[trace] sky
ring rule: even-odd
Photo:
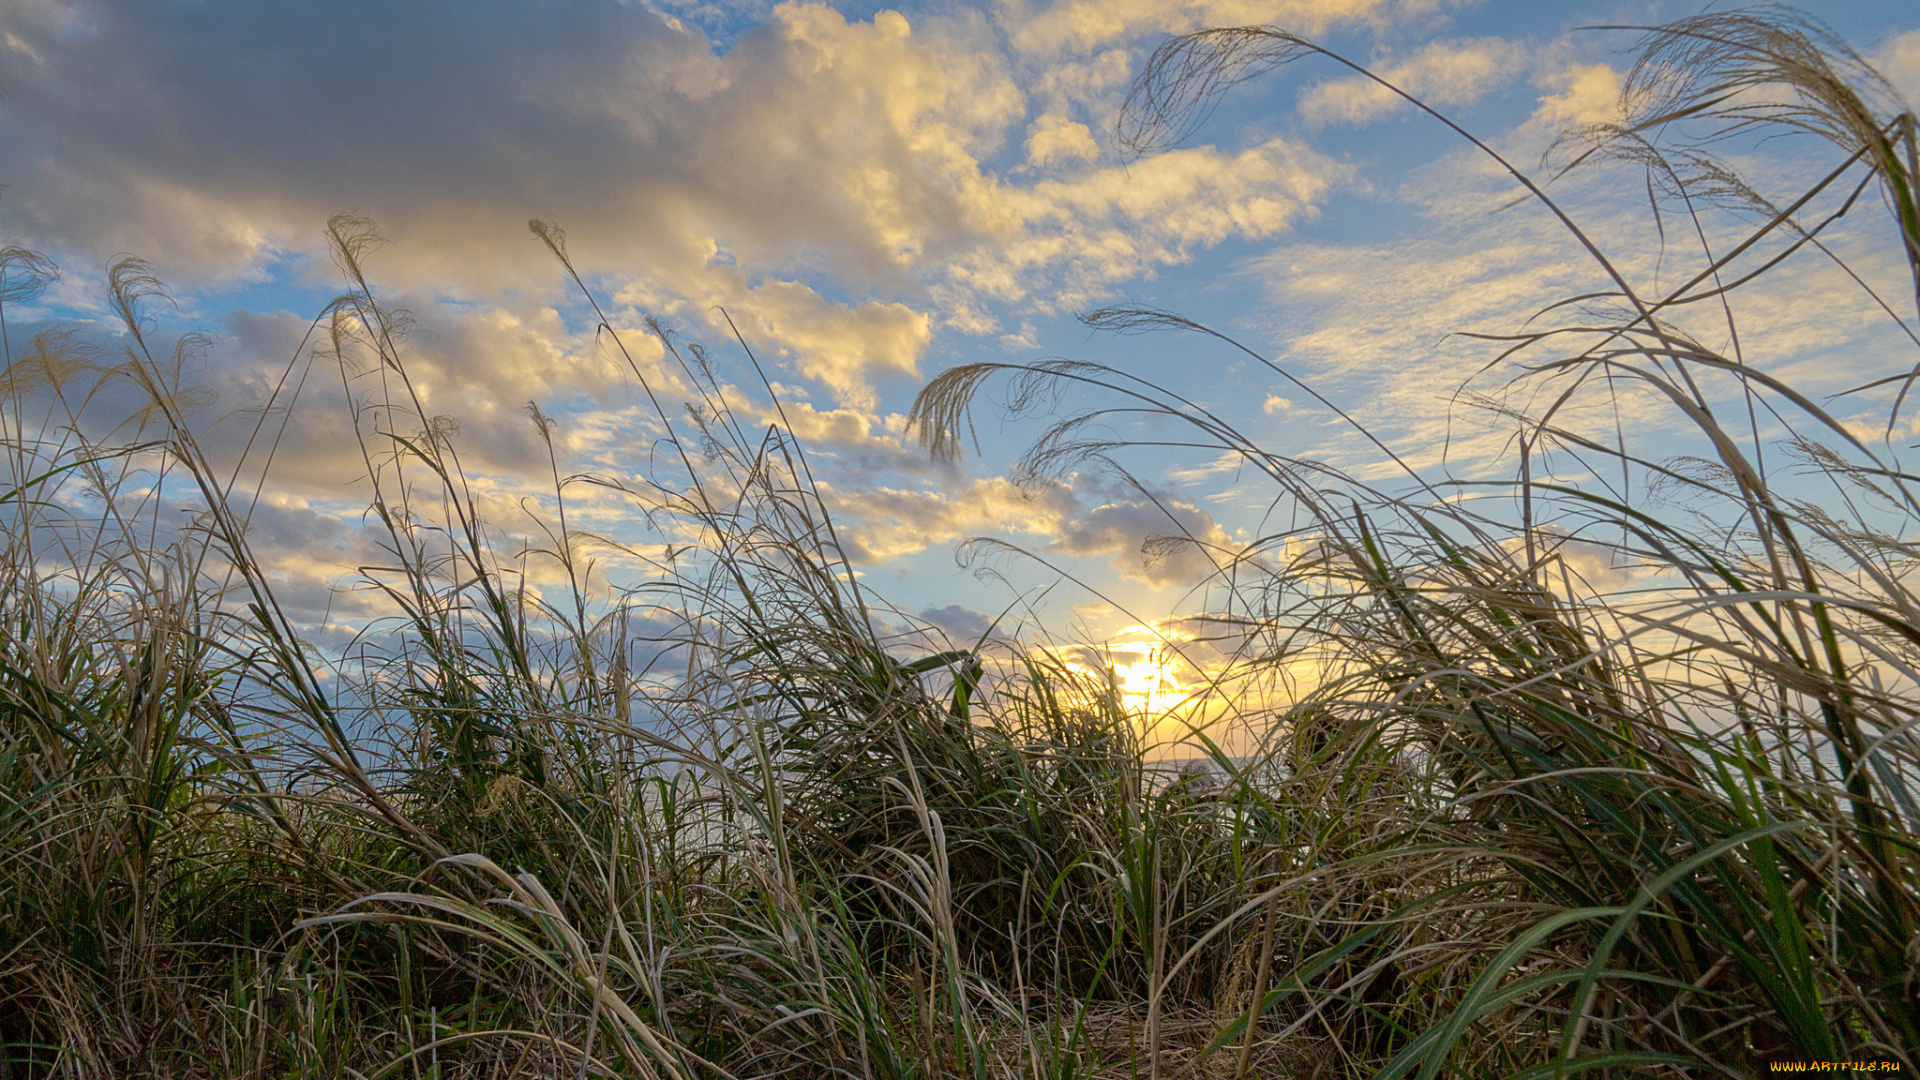
[[[112,340],[102,269],[120,252],[146,258],[175,301],[154,311],[157,334],[206,333],[185,374],[209,399],[197,422],[216,454],[237,455],[281,372],[312,359],[311,322],[343,285],[322,236],[329,215],[351,208],[388,241],[365,259],[372,288],[413,318],[403,355],[428,411],[445,416],[489,518],[504,534],[535,535],[528,513],[551,516],[553,468],[527,405],[550,416],[558,470],[634,476],[651,453],[644,395],[527,221],[552,220],[655,391],[686,393],[643,328],[649,315],[708,347],[728,382],[749,378],[731,326],[761,358],[866,583],[895,608],[967,639],[1007,612],[1031,636],[1120,644],[1125,668],[1146,680],[1143,626],[1206,608],[1208,561],[1195,549],[1159,550],[1151,538],[1180,531],[1226,550],[1263,534],[1275,493],[1215,449],[1141,449],[1124,458],[1133,482],[1093,466],[1017,485],[1008,473],[1048,418],[1003,416],[991,387],[962,460],[933,462],[905,430],[913,394],[938,372],[969,361],[1095,360],[1180,391],[1274,451],[1325,461],[1387,487],[1406,481],[1379,449],[1302,387],[1340,407],[1426,477],[1486,477],[1512,470],[1509,430],[1461,404],[1492,348],[1455,332],[1509,331],[1546,303],[1603,282],[1566,232],[1464,141],[1329,60],[1306,60],[1241,86],[1179,147],[1131,158],[1114,141],[1130,80],[1167,35],[1215,25],[1272,25],[1311,36],[1423,98],[1523,167],[1538,168],[1560,132],[1613,116],[1634,34],[1581,27],[1653,24],[1699,11],[1694,4],[1421,0],[1003,0],[915,5],[597,0],[346,2],[0,0],[0,241],[46,252],[65,274],[44,296],[6,312],[11,352],[56,322]],[[377,560],[350,397],[365,387],[317,364],[281,434],[253,528],[297,621],[323,639],[381,613],[377,597],[351,587],[352,568]],[[1831,266],[1792,264],[1742,315],[1758,361],[1821,394],[1878,376],[1897,326]],[[1662,248],[1638,175],[1594,169],[1554,189],[1631,273],[1649,282],[1679,280],[1686,258]],[[1920,5],[1835,0],[1816,10],[1911,101],[1920,100]],[[1099,334],[1075,316],[1106,305],[1150,305],[1202,322],[1284,369],[1298,384],[1216,338]],[[1832,148],[1804,141],[1730,149],[1765,189],[1788,192],[1833,164]],[[573,525],[641,544],[645,527],[621,499],[583,488],[569,493]],[[1867,214],[1833,240],[1870,282],[1899,267]],[[1682,440],[1683,424],[1655,404],[1628,405],[1638,438]],[[1029,553],[969,563],[960,544],[995,537]],[[1113,420],[1130,438],[1183,439],[1169,424]],[[1103,403],[1090,392],[1054,403],[1059,415]],[[777,424],[779,413],[741,397],[750,420]],[[1859,403],[1863,431],[1885,407]]]

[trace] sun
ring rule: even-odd
[[[1144,658],[1124,665],[1118,664],[1112,666],[1114,682],[1122,701],[1131,711],[1136,709],[1148,715],[1157,714],[1185,699],[1187,695],[1175,676],[1165,648],[1149,648]]]

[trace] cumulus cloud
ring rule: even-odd
[[[374,531],[358,527],[308,507],[298,500],[272,499],[253,505],[247,515],[248,541],[275,582],[277,597],[296,621],[322,623],[394,612],[393,607],[374,592],[340,587],[339,578],[360,568],[390,563]]]
[[[1550,126],[1587,125],[1616,121],[1620,116],[1621,74],[1608,64],[1575,64],[1559,71],[1547,73],[1539,81],[1550,93],[1540,98],[1532,120],[1537,123]]]
[[[1123,577],[1160,587],[1197,584],[1230,557],[1228,536],[1207,512],[1179,499],[1138,497],[1113,501],[1088,509],[1062,524],[1048,547],[1072,555],[1108,555],[1115,570]]]
[[[799,282],[775,280],[739,292],[731,310],[740,329],[752,339],[773,341],[794,355],[797,371],[830,387],[840,401],[866,410],[874,407],[876,398],[868,379],[878,375],[914,376],[931,336],[928,316],[900,303],[829,304],[814,289]]]
[[[390,10],[279,8],[213,3],[185,8],[82,3],[21,9],[0,16],[12,48],[0,73],[13,98],[0,120],[17,150],[4,220],[17,235],[85,251],[152,251],[169,273],[193,276],[242,274],[290,249],[311,247],[318,222],[339,205],[362,205],[398,241],[385,265],[404,280],[482,287],[553,276],[523,224],[530,215],[555,215],[573,228],[576,253],[588,269],[646,274],[699,308],[726,303],[795,356],[800,371],[847,390],[863,368],[910,372],[925,344],[924,319],[896,304],[835,303],[766,269],[822,252],[844,273],[872,282],[918,255],[929,224],[961,219],[975,160],[1021,106],[1018,94],[988,59],[930,55],[894,12],[852,24],[824,7],[789,5],[723,56],[698,35],[639,6],[425,4]],[[711,262],[721,247],[754,261],[757,273]]]
[[[552,461],[527,408],[531,402],[568,407],[554,434],[560,458],[594,464],[621,458],[630,465],[661,431],[656,419],[616,404],[633,378],[624,358],[605,356],[606,338],[568,330],[551,307],[440,306],[424,296],[419,315],[404,319],[394,339],[398,368],[381,363],[362,342],[329,334],[329,322],[284,311],[231,310],[200,323],[206,334],[179,332],[194,325],[163,305],[149,306],[144,338],[165,370],[178,347],[178,371],[163,376],[186,407],[186,425],[219,474],[245,493],[262,484],[267,497],[355,512],[370,497],[369,472],[390,476],[399,442],[431,427],[448,440],[483,499],[491,486],[503,520],[518,520],[518,490],[550,491]],[[46,379],[40,361],[22,364],[6,383],[29,426],[52,431],[70,423],[93,440],[136,438],[127,418],[153,414],[150,399],[122,369],[134,353],[124,332],[99,321],[9,320],[12,353],[19,359],[44,349]],[[654,337],[627,327],[621,332],[641,376],[670,399],[683,393]],[[620,414],[610,427],[593,425],[609,412]],[[71,421],[64,410],[85,403]]]
[[[1073,121],[1057,113],[1048,113],[1030,125],[1027,143],[1028,163],[1036,167],[1045,167],[1063,162],[1094,160],[1100,155],[1100,149],[1087,125]]]
[[[377,464],[396,448],[379,431],[410,435],[424,426],[411,398],[390,371],[351,344],[336,356],[324,324],[310,335],[311,319],[287,312],[230,311],[213,322],[213,343],[193,379],[219,395],[200,441],[217,462],[232,468],[247,454],[258,468],[271,453],[274,490],[317,501],[363,498],[369,452]],[[444,307],[425,299],[398,344],[399,357],[427,421],[444,416],[464,468],[479,475],[543,475],[549,468],[547,452],[526,410],[528,403],[614,393],[622,372],[589,341],[569,332],[553,308]],[[655,386],[674,388],[659,364],[661,347],[644,333],[623,335]]]
[[[853,408],[819,409],[810,402],[789,400],[776,408],[769,404],[744,403],[744,412],[759,426],[784,428],[797,438],[812,459],[829,461],[838,473],[851,477],[873,477],[895,482],[911,477],[922,477],[944,483],[957,483],[964,477],[956,462],[935,460],[907,434],[906,416],[895,412],[881,415]]]
[[[1445,28],[1430,0],[1001,0],[980,9],[854,18],[814,2],[667,0],[662,5],[431,0],[395,7],[23,0],[0,8],[2,231],[90,262],[121,248],[152,254],[182,283],[305,280],[316,266],[318,223],[339,206],[361,206],[396,241],[373,262],[376,283],[417,314],[404,354],[426,410],[459,418],[457,445],[487,513],[513,520],[549,486],[547,450],[523,410],[536,400],[555,416],[560,469],[630,480],[664,460],[661,422],[634,403],[625,362],[568,297],[525,219],[552,216],[570,229],[571,249],[672,418],[689,391],[641,322],[651,313],[719,344],[736,324],[780,383],[785,415],[727,389],[749,426],[787,425],[803,440],[862,569],[982,534],[1007,536],[1050,558],[1082,560],[1150,589],[1193,584],[1269,498],[1228,459],[1166,465],[1152,482],[1207,485],[1207,494],[1153,499],[1084,478],[1025,490],[926,460],[898,415],[912,381],[972,350],[1064,348],[1052,317],[1119,294],[1162,292],[1176,309],[1192,294],[1172,270],[1221,244],[1268,242],[1269,254],[1241,264],[1272,304],[1234,328],[1363,416],[1419,467],[1497,455],[1503,435],[1460,431],[1449,395],[1487,351],[1448,332],[1511,329],[1542,302],[1606,285],[1564,234],[1526,206],[1492,215],[1513,193],[1506,179],[1452,157],[1396,191],[1376,175],[1369,190],[1417,221],[1405,240],[1287,239],[1346,188],[1359,187],[1351,131],[1317,132],[1341,153],[1319,153],[1288,128],[1368,124],[1395,107],[1373,84],[1343,78],[1307,85],[1297,116],[1208,129],[1215,141],[1121,166],[1106,141],[1114,108],[1155,34],[1213,24],[1278,24],[1309,33],[1414,21]],[[1602,118],[1615,102],[1619,75],[1568,45],[1459,37],[1428,44],[1382,34],[1380,71],[1441,106],[1533,86],[1533,121],[1490,138],[1504,148],[1543,141],[1548,128]],[[307,328],[307,317],[272,311],[211,314],[188,305],[220,337],[200,372],[233,415],[206,435],[223,464],[235,460]],[[322,364],[309,378],[302,407],[279,434],[274,484],[321,515],[350,504],[365,467],[339,372]],[[1377,478],[1392,467],[1287,384],[1223,367],[1194,398],[1285,445]],[[1836,350],[1871,353],[1831,312],[1853,309],[1795,267],[1748,317],[1787,353],[1825,327]],[[1641,210],[1575,179],[1560,186],[1610,248],[1648,252]],[[615,536],[632,508],[582,485],[570,520]],[[1920,32],[1893,39],[1875,56],[1899,85],[1920,86]],[[348,370],[347,394],[363,406],[380,401],[380,370],[364,362]],[[1681,256],[1622,259],[1635,281],[1671,280]],[[334,559],[301,547],[294,518],[260,536],[317,566]],[[1823,388],[1859,371],[1835,362],[1815,373]],[[1247,284],[1216,274],[1217,296]]]
[[[873,379],[917,376],[937,324],[972,333],[1000,332],[981,302],[1026,302],[1039,287],[1070,276],[1083,296],[1232,236],[1268,236],[1308,212],[1339,170],[1303,150],[1274,141],[1241,153],[1197,150],[1123,171],[1095,166],[1100,147],[1060,86],[1025,93],[982,16],[959,13],[913,26],[897,11],[854,22],[820,3],[781,3],[723,52],[687,22],[640,5],[425,2],[396,8],[249,5],[230,0],[167,7],[92,0],[40,0],[0,11],[0,83],[10,92],[0,128],[11,149],[0,226],[27,242],[92,257],[123,249],[152,254],[163,272],[189,281],[254,276],[316,247],[318,223],[339,206],[361,207],[396,241],[380,262],[386,280],[471,298],[552,286],[554,269],[523,226],[531,215],[560,220],[582,269],[627,283],[627,294],[725,333],[724,307],[749,335],[849,404],[871,406]],[[1025,158],[1048,176],[1022,185],[990,162],[1024,131]],[[1131,67],[1124,55],[1087,68],[1081,83],[1110,83]],[[822,293],[823,272],[849,295]]]

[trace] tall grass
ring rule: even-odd
[[[159,286],[136,260],[109,273],[120,351],[50,332],[8,359],[0,716],[0,1033],[7,1076],[806,1076],[1747,1075],[1779,1059],[1920,1061],[1920,958],[1915,955],[1915,600],[1907,585],[1911,477],[1810,398],[1681,328],[1703,302],[1724,318],[1784,260],[1818,257],[1835,212],[1878,188],[1900,253],[1920,273],[1912,115],[1842,43],[1791,12],[1712,15],[1647,32],[1622,124],[1576,133],[1553,167],[1646,167],[1663,216],[1747,212],[1749,231],[1676,291],[1642,293],[1540,182],[1509,172],[1582,243],[1615,290],[1556,307],[1492,349],[1519,374],[1499,405],[1523,447],[1508,517],[1411,474],[1398,493],[1270,452],[1194,402],[1102,364],[963,365],[933,380],[913,410],[928,448],[952,455],[980,388],[1010,378],[1016,410],[1063,388],[1167,415],[1242,458],[1302,510],[1299,529],[1223,555],[1212,618],[1239,651],[1213,673],[1212,708],[1256,738],[1250,753],[1213,727],[1193,732],[1215,771],[1183,774],[1150,762],[1140,720],[1106,680],[1039,648],[909,637],[848,564],[801,445],[749,417],[780,404],[743,341],[735,369],[759,380],[750,404],[705,351],[650,323],[666,372],[649,367],[573,268],[557,225],[532,226],[597,319],[596,339],[640,381],[652,408],[645,481],[553,471],[551,508],[533,553],[481,515],[452,424],[427,412],[409,377],[404,320],[370,284],[371,223],[340,215],[328,232],[347,290],[315,320],[316,357],[350,397],[385,560],[361,582],[392,614],[342,654],[305,648],[248,536],[249,496],[302,379],[295,363],[239,466],[217,467],[198,441],[191,338],[162,350],[147,315]],[[1122,133],[1144,151],[1183,133],[1226,86],[1279,64],[1332,53],[1278,30],[1190,34],[1160,48],[1136,85]],[[1837,146],[1832,175],[1778,209],[1707,152],[1713,139],[1783,123]],[[1676,463],[1579,427],[1580,407],[1632,382],[1692,423],[1710,456]],[[1022,465],[1025,475],[1125,464],[1125,445],[1092,437],[1100,405],[1049,429]],[[661,555],[569,529],[566,508],[587,488],[625,500],[669,545]],[[1572,570],[1573,544],[1601,545],[1636,571],[1637,592],[1599,594]],[[38,255],[0,252],[0,319],[58,272]],[[1213,332],[1163,312],[1112,308],[1088,320],[1113,331]],[[1653,476],[1701,510],[1677,525],[1637,491]],[[1728,423],[1751,405],[1790,433],[1778,446]],[[1574,460],[1636,486],[1564,480]],[[611,589],[602,562],[629,559],[631,588]],[[1803,476],[1779,485],[1767,464],[1786,454]],[[552,450],[556,422],[534,407],[529,420]]]
[[[1189,425],[1257,467],[1307,512],[1312,544],[1298,557],[1277,541],[1237,554],[1241,577],[1275,563],[1266,589],[1240,588],[1255,667],[1280,654],[1315,656],[1326,675],[1277,722],[1294,740],[1329,727],[1347,747],[1321,762],[1356,783],[1390,761],[1419,774],[1384,806],[1401,835],[1350,866],[1372,880],[1389,866],[1388,913],[1360,918],[1342,944],[1380,954],[1405,996],[1380,1014],[1397,1028],[1377,1075],[1708,1066],[1738,1072],[1784,1056],[1807,1060],[1912,1059],[1920,1032],[1915,935],[1913,596],[1907,579],[1912,479],[1817,404],[1735,353],[1714,350],[1680,323],[1692,304],[1713,304],[1738,349],[1734,301],[1790,256],[1825,249],[1819,234],[1867,190],[1881,189],[1901,251],[1920,277],[1912,113],[1860,58],[1811,19],[1773,9],[1703,16],[1648,31],[1625,91],[1623,121],[1573,134],[1562,170],[1618,158],[1645,168],[1656,206],[1700,230],[1699,272],[1665,294],[1644,294],[1544,186],[1436,113],[1503,168],[1580,243],[1612,288],[1546,308],[1527,331],[1497,340],[1515,374],[1508,401],[1545,389],[1546,410],[1501,409],[1519,433],[1518,519],[1499,521],[1416,480],[1414,497],[1393,497],[1265,451],[1217,418],[1162,389],[1096,365],[976,365],[947,371],[923,392],[918,411],[930,448],[946,450],[982,380],[1002,366],[1022,385],[1015,407],[1052,383],[1086,383]],[[1190,34],[1160,48],[1135,86],[1122,136],[1142,150],[1189,132],[1221,92],[1245,78],[1313,55],[1355,66],[1302,37],[1256,28]],[[1786,127],[1835,144],[1838,167],[1782,210],[1707,151],[1751,129]],[[1593,397],[1612,407],[1624,384],[1670,406],[1696,430],[1709,456],[1680,465],[1583,430],[1574,416]],[[1575,485],[1542,468],[1551,455],[1566,461],[1557,472],[1661,480],[1714,505],[1683,530],[1617,486]],[[1758,439],[1724,419],[1759,415],[1782,426],[1789,458],[1833,485],[1818,502],[1775,484]],[[1089,413],[1053,427],[1026,461],[1036,473],[1112,458],[1118,447],[1084,439]],[[1570,575],[1564,553],[1570,541],[1600,545],[1643,578],[1633,594],[1599,595]],[[1321,961],[1297,955],[1292,993],[1312,1010],[1353,1005],[1352,986],[1310,985]],[[1201,329],[1155,311],[1111,309],[1088,320],[1119,331]],[[1710,213],[1725,207],[1758,223],[1719,252],[1707,243]],[[1900,419],[1909,374],[1891,360],[1889,433]],[[1801,220],[1835,187],[1817,224]]]

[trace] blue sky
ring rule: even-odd
[[[1378,451],[1288,383],[1217,342],[1093,334],[1073,315],[1109,303],[1177,310],[1235,337],[1345,407],[1425,474],[1478,478],[1510,472],[1508,432],[1463,410],[1456,392],[1491,353],[1453,330],[1509,330],[1544,303],[1597,285],[1596,270],[1548,219],[1479,155],[1329,63],[1309,61],[1244,86],[1180,149],[1127,161],[1112,141],[1116,113],[1139,64],[1166,35],[1210,25],[1274,24],[1313,35],[1446,111],[1520,164],[1535,166],[1560,131],[1611,116],[1633,35],[1579,30],[1584,24],[1651,24],[1697,11],[1685,4],[1405,0],[1002,0],[975,6],[566,2],[281,3],[0,1],[0,239],[48,252],[67,274],[34,308],[7,313],[15,344],[57,319],[110,335],[99,271],[119,251],[147,257],[178,300],[160,326],[214,336],[193,377],[220,396],[203,417],[210,445],[235,452],[256,405],[340,282],[320,239],[329,213],[356,207],[392,242],[368,260],[375,288],[418,320],[407,360],[433,411],[458,420],[460,448],[496,527],[526,532],[525,507],[547,507],[547,460],[525,412],[529,401],[555,417],[564,470],[634,470],[645,421],[636,387],[592,338],[586,313],[524,223],[551,217],[619,326],[658,316],[738,369],[722,309],[769,364],[866,579],[892,603],[963,632],[1030,600],[1056,638],[1142,641],[1133,624],[1206,608],[1205,561],[1191,552],[1149,560],[1142,543],[1177,527],[1227,549],[1260,535],[1272,493],[1209,452],[1143,452],[1126,461],[1154,498],[1091,468],[1018,490],[1005,471],[1045,425],[979,413],[980,453],[934,465],[903,434],[904,411],[925,379],[956,363],[1060,356],[1108,362],[1182,390],[1270,447],[1395,484]],[[368,558],[363,472],[337,372],[311,381],[285,431],[257,529],[306,625],[343,628],[378,611],[372,597],[332,587]],[[1793,269],[1749,311],[1765,362],[1821,393],[1842,390],[1897,328],[1831,269]],[[1686,259],[1660,249],[1635,175],[1597,169],[1555,189],[1636,276],[1678,280]],[[1920,7],[1885,3],[1824,3],[1814,10],[1920,101]],[[1831,148],[1806,142],[1731,149],[1764,190],[1788,192],[1830,164]],[[982,580],[955,564],[955,544],[974,535],[1007,538],[1091,586],[1063,585],[1039,562],[1000,560],[1004,581]],[[619,502],[582,492],[574,521],[639,543],[640,526]],[[1835,238],[1870,280],[1897,265],[1865,222]],[[1681,438],[1674,418],[1628,403],[1640,439]],[[643,347],[642,363],[671,397],[673,376]]]

